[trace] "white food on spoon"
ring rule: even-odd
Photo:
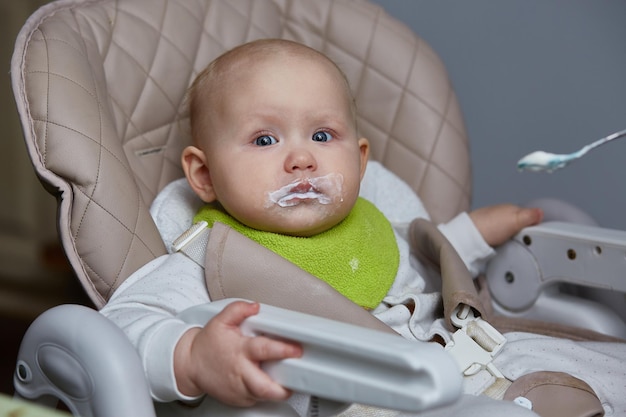
[[[533,152],[525,156],[518,161],[517,166],[519,170],[540,171],[544,171],[551,172],[557,169],[562,168],[574,160],[578,159],[591,150],[614,139],[626,136],[626,130],[622,130],[600,139],[586,146],[575,152],[568,154],[557,154],[540,151]]]

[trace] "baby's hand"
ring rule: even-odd
[[[185,395],[194,396],[205,393],[226,404],[237,406],[250,406],[262,400],[278,401],[287,399],[291,392],[273,380],[259,367],[262,361],[299,357],[303,354],[300,346],[264,337],[247,337],[242,334],[239,326],[246,318],[259,313],[259,304],[238,301],[230,304],[221,312],[208,322],[205,327],[192,329],[185,333],[177,345],[175,353],[175,373],[179,390]]]
[[[510,204],[502,204],[477,209],[469,213],[469,215],[486,242],[493,247],[498,246],[504,243],[520,232],[523,228],[540,223],[543,217],[543,213],[541,209],[535,208],[524,208]]]

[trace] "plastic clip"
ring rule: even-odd
[[[205,221],[201,221],[193,225],[173,242],[172,247],[173,251],[176,252],[180,251],[188,244],[196,238],[204,229],[208,227],[208,223]]]
[[[452,340],[445,346],[445,350],[451,354],[459,366],[464,376],[471,376],[482,370],[486,370],[492,375],[497,378],[505,378],[492,362],[506,343],[506,338],[491,325],[479,317],[475,317],[473,312],[469,306],[462,305],[455,310],[451,320],[453,324],[459,328],[452,336]]]

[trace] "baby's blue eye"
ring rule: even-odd
[[[321,131],[314,133],[313,137],[312,135],[312,140],[318,142],[327,142],[331,140],[332,140],[332,135],[327,132]]]
[[[268,146],[277,143],[277,140],[272,136],[267,135],[263,135],[255,139],[254,143],[258,146]]]

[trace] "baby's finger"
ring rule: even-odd
[[[246,370],[243,381],[245,385],[250,397],[260,401],[282,401],[287,399],[291,395],[291,391],[274,381],[262,370],[250,362],[250,368]]]
[[[226,306],[223,310],[214,317],[214,320],[216,320],[227,326],[238,326],[248,317],[258,314],[260,307],[258,303],[253,303],[242,301],[236,301]]]
[[[302,356],[302,348],[298,345],[299,344],[276,340],[267,337],[260,336],[256,337],[250,338],[246,345],[246,354],[252,362],[261,362],[269,360],[279,360],[289,358],[296,358]]]
[[[543,217],[543,211],[538,208],[521,208],[518,212],[518,225],[520,229],[540,223]]]

